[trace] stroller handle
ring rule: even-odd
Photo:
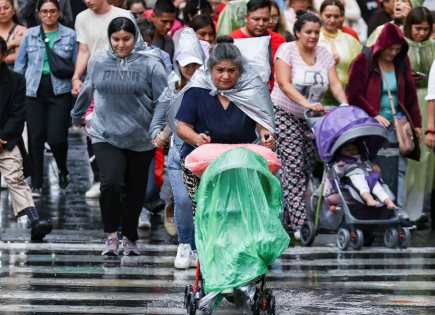
[[[304,112],[304,118],[311,129],[313,128],[315,124],[322,120],[324,116],[325,116],[332,110],[338,106],[323,106],[323,109],[320,111],[314,111],[310,109],[306,109]]]

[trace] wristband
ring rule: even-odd
[[[425,131],[425,135],[430,134],[435,134],[435,129],[429,129]]]

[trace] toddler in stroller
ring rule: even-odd
[[[379,176],[378,169],[371,164],[377,156],[378,151],[388,142],[386,129],[363,110],[354,106],[341,106],[320,115],[307,111],[305,115],[308,124],[314,131],[316,144],[320,158],[324,163],[324,173],[320,185],[312,190],[313,192],[309,199],[307,210],[307,219],[301,229],[301,243],[306,246],[311,245],[319,230],[337,232],[337,244],[340,249],[345,250],[350,246],[358,251],[364,245],[371,245],[374,241],[376,232],[384,232],[384,244],[391,248],[398,246],[404,249],[410,245],[411,235],[409,230],[401,226],[401,219],[394,203],[394,196],[388,186],[384,184]],[[380,202],[374,199],[370,192],[376,196]],[[358,175],[357,179],[352,179],[353,175]]]
[[[195,314],[197,309],[210,315],[224,297],[234,302],[242,314],[275,314],[275,299],[270,288],[266,288],[265,277],[269,267],[289,246],[289,237],[281,224],[280,217],[282,213],[281,190],[279,180],[270,172],[266,158],[246,148],[237,147],[227,151],[213,160],[202,175],[196,196],[197,206],[195,214],[195,240],[200,264],[197,268],[195,283],[186,287],[185,294],[185,304],[188,314]],[[219,144],[206,144],[196,150],[212,151],[214,146],[223,146]],[[186,167],[189,167],[189,155],[186,161]]]
[[[344,177],[349,179],[354,187],[358,190],[362,198],[368,206],[376,207],[381,205],[381,203],[385,204],[390,209],[396,209],[397,207],[392,200],[379,181],[380,175],[380,167],[367,160],[362,160],[357,143],[353,142],[349,142],[341,146],[339,150],[339,154],[335,159],[336,161],[333,165],[334,170],[339,177]],[[373,196],[374,195],[379,200],[376,200]]]

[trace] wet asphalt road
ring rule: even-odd
[[[90,185],[90,174],[83,137],[71,134],[70,141],[69,168],[72,180],[70,186],[64,191],[60,191],[57,183],[56,168],[52,157],[46,156],[47,174],[42,198],[36,202],[42,217],[50,218],[54,226],[54,230],[43,243],[31,243],[28,231],[19,230],[14,221],[7,190],[0,194],[0,314],[53,313],[86,314],[187,314],[182,307],[184,286],[191,283],[194,277],[194,270],[175,270],[172,265],[177,246],[176,240],[164,232],[162,215],[152,216],[152,230],[140,231],[139,249],[144,253],[138,257],[104,257],[100,255],[104,238],[97,200],[85,200],[84,194]],[[335,235],[321,235],[317,237],[313,246],[308,249],[294,244],[274,264],[268,278],[269,286],[273,288],[277,301],[277,314],[435,314],[435,233],[427,229],[413,233],[413,246],[407,250],[385,249],[379,241],[372,247],[357,251],[340,252],[335,246]],[[233,305],[225,301],[215,314],[238,314]],[[169,196],[166,185],[161,193],[164,200]]]

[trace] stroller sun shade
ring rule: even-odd
[[[316,144],[321,160],[327,163],[332,160],[337,150],[345,143],[358,138],[364,138],[367,148],[369,156],[367,158],[371,160],[375,158],[376,154],[386,141],[388,141],[387,136],[386,129],[373,118],[368,115],[365,111],[355,106],[342,106],[336,108],[324,117],[320,122],[315,125],[315,130]]]

